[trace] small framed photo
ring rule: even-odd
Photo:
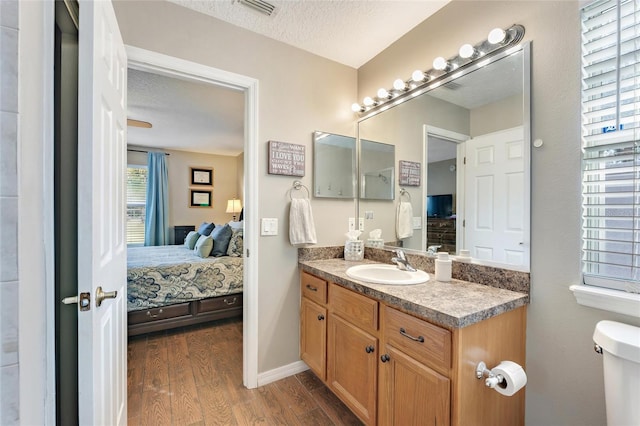
[[[208,190],[190,190],[190,202],[189,207],[205,207],[209,208],[212,207],[212,191]]]
[[[213,186],[213,169],[190,167],[191,181],[191,185]]]

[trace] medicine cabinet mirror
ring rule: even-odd
[[[462,249],[470,250],[472,258],[480,263],[528,272],[530,259],[530,44],[526,43],[454,74],[455,78],[442,81],[439,86],[390,108],[361,119],[358,124],[361,153],[360,195],[357,216],[365,218],[365,237],[372,229],[382,229],[382,237],[386,243],[420,251],[435,250],[457,254]],[[394,176],[391,180],[393,195],[384,200],[370,198],[364,190],[369,181],[363,172],[380,168],[370,163],[366,147],[371,140],[382,141],[395,147]],[[400,240],[396,238],[396,207],[401,200],[411,202],[413,211],[413,236]],[[396,177],[398,161],[420,162],[422,178],[419,186],[400,186]],[[407,191],[400,197],[400,189]]]
[[[356,185],[356,138],[319,131],[314,131],[313,136],[313,148],[314,152],[313,161],[313,192],[315,197],[330,198],[354,198]]]

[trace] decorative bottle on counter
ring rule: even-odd
[[[437,252],[438,257],[435,261],[435,277],[436,281],[447,282],[451,281],[452,275],[452,263],[447,252]]]
[[[344,248],[344,256],[345,260],[350,261],[362,261],[364,258],[364,241],[360,240],[354,240],[350,241],[346,241]]]

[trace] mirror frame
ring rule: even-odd
[[[363,114],[357,121],[357,175],[360,180],[361,159],[360,130],[360,124],[368,119],[396,106],[404,103],[450,82],[467,75],[481,67],[489,65],[518,52],[522,52],[523,70],[522,69],[523,89],[522,113],[524,138],[528,148],[525,160],[525,167],[529,172],[524,179],[524,185],[531,191],[531,153],[532,147],[531,142],[531,41],[526,41],[506,50],[489,55],[480,62],[464,68],[445,79],[439,81],[433,86],[422,87],[415,89],[415,95],[412,90],[404,94],[397,101],[389,103]],[[531,240],[531,201],[530,196],[525,198],[524,239],[523,243],[529,245],[529,258],[526,266],[519,266],[500,263],[490,261],[473,259],[473,263],[526,272],[530,271],[531,252],[530,248]],[[360,193],[361,183],[358,181],[358,191],[356,201],[356,217],[360,217]],[[408,249],[406,251],[428,255],[427,251]],[[384,249],[394,249],[398,247],[385,245]],[[423,176],[425,186],[426,188],[426,176]],[[455,260],[457,256],[451,256]],[[396,189],[394,186],[394,194]]]

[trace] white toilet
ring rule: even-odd
[[[599,322],[596,326],[593,338],[596,345],[596,351],[603,354],[604,379],[605,389],[607,426],[640,426],[640,328],[617,322],[604,320]]]

